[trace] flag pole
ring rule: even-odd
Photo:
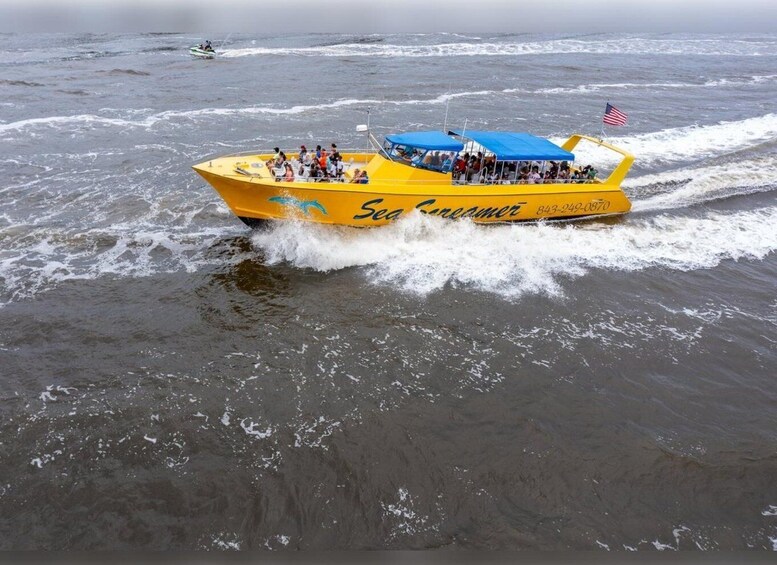
[[[601,128],[601,140],[604,141],[605,135],[604,120],[602,117]],[[606,104],[609,104],[609,101],[607,101]]]

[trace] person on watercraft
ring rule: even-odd
[[[203,47],[202,45],[201,48],[203,51],[214,52],[214,50],[211,44],[210,40],[206,40],[206,41]]]
[[[289,182],[293,182],[295,179],[295,175],[292,167],[290,163],[285,161],[284,165],[285,165],[284,181]]]
[[[366,184],[366,182],[362,179],[364,179],[366,175],[366,171],[360,171],[360,169],[356,169],[354,172],[353,179],[352,177],[351,183],[360,184]]]

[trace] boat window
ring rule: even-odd
[[[451,151],[441,151],[407,145],[395,144],[386,141],[383,146],[384,152],[389,158],[395,161],[415,167],[431,170],[437,172],[448,173],[452,171],[456,157],[456,153]]]

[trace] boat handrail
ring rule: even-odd
[[[276,152],[271,149],[266,150],[262,149],[251,150],[227,154],[219,154],[218,157],[214,157],[214,159],[255,156],[266,155],[272,155]],[[365,154],[364,148],[347,149],[337,150],[341,154]],[[294,159],[298,155],[295,153],[288,159]],[[314,150],[309,150],[309,152],[314,152]]]
[[[375,185],[402,185],[411,186],[416,185],[420,186],[433,184],[441,186],[480,186],[484,187],[497,186],[526,186],[592,184],[603,185],[606,183],[598,179],[552,179],[552,182],[542,182],[530,183],[516,179],[505,181],[491,182],[460,181],[448,179],[441,179],[436,182],[430,183],[429,179],[408,179],[404,178],[390,179],[382,178],[376,179],[371,179],[368,184]],[[336,178],[329,177],[313,179],[296,175],[293,182],[309,184],[348,184],[352,181],[350,177]],[[268,177],[253,173],[237,167],[236,172],[247,177],[249,181],[267,179],[274,179],[278,183],[288,182],[282,176]]]

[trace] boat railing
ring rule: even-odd
[[[253,156],[255,157],[267,155],[274,155],[274,149],[256,149],[252,150],[226,154],[227,155],[221,154],[216,158],[223,158],[246,157]],[[365,152],[364,148],[358,149],[347,149],[337,150],[341,154],[363,154],[372,155],[372,153]],[[296,154],[289,158],[292,159],[296,158]]]
[[[599,179],[551,179],[538,182],[528,182],[524,180],[478,181],[460,181],[448,178],[432,183],[427,179],[410,179],[404,178],[390,179],[382,177],[378,179],[370,179],[369,184],[385,186],[397,185],[406,186],[428,186],[432,184],[444,186],[483,186],[524,186],[598,184],[603,184]],[[327,177],[312,178],[296,174],[293,182],[310,184],[327,183],[338,184],[351,183],[353,176]],[[251,180],[268,178],[262,175],[239,168],[235,171],[248,176]],[[277,182],[292,182],[285,179],[283,175],[278,174],[271,177]]]
[[[601,182],[610,185],[615,185],[620,186],[625,178],[635,159],[631,153],[597,138],[580,134],[573,134],[561,147],[567,151],[572,152],[581,140],[585,140],[593,143],[598,146],[602,147],[619,154],[623,157],[621,161],[604,181]]]
[[[610,184],[614,173],[604,181],[598,177],[590,178],[557,178],[539,179],[533,182],[519,178],[514,172],[507,178],[495,178],[487,181],[482,175],[477,174],[471,179],[466,181],[465,174],[457,177],[455,173],[436,171],[445,176],[432,182],[433,184],[459,186],[487,186],[502,185],[507,186],[522,185]],[[351,177],[347,172],[370,161],[366,158],[355,162],[352,158],[344,164],[344,175],[339,178],[330,176],[311,178],[305,174],[298,174],[300,166],[305,166],[293,155],[289,160],[295,172],[294,182],[301,183],[350,183]],[[389,185],[400,184],[408,186],[430,184],[430,179],[409,179],[405,178],[389,179],[382,177],[378,179],[370,179],[371,184]],[[253,180],[267,179],[267,174],[251,170],[256,164],[249,167],[239,163],[235,167],[234,171]],[[273,155],[274,151],[251,150],[223,156],[223,158],[260,157],[260,162],[265,162],[264,157]],[[270,178],[278,182],[292,182],[285,181],[282,169],[268,168]],[[353,151],[344,148],[341,154],[372,156],[363,149]],[[597,143],[601,141],[581,135],[575,135],[566,142],[574,141],[572,148],[582,139],[589,139]],[[609,146],[613,150],[622,154],[626,157],[631,156],[626,152],[615,147]],[[385,154],[384,148],[378,147],[378,153]],[[582,170],[578,167],[572,167],[571,171]],[[418,168],[434,170],[422,166]],[[610,144],[600,143],[606,146]]]

